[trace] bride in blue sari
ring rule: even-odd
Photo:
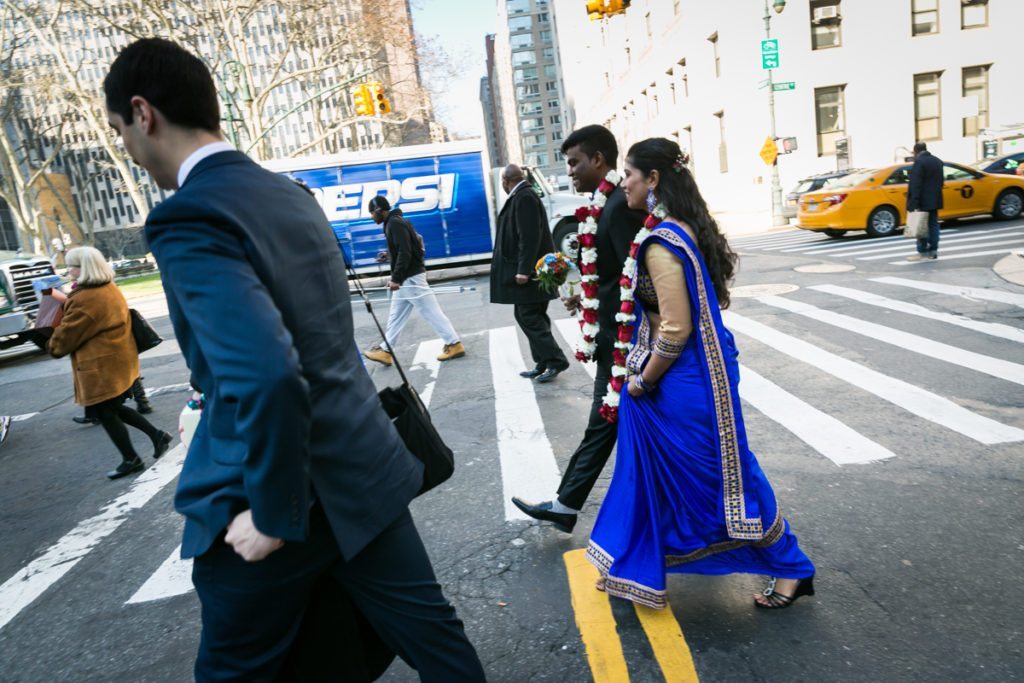
[[[748,445],[738,389],[739,378],[738,354],[732,334],[723,325],[720,308],[729,304],[728,284],[734,273],[736,257],[709,213],[676,142],[655,137],[630,148],[625,165],[625,188],[630,208],[643,209],[665,218],[638,247],[634,294],[636,323],[632,349],[626,361],[628,377],[620,402],[618,447],[613,477],[593,530],[586,556],[600,570],[599,590],[655,608],[666,607],[666,573],[721,575],[738,572],[773,576],[765,591],[754,596],[757,608],[786,608],[802,595],[813,595],[814,565],[803,552],[780,511],[773,490]]]

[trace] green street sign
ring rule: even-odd
[[[773,69],[779,67],[779,43],[778,39],[769,39],[767,40],[761,40],[762,69]]]
[[[782,82],[780,83],[773,83],[773,91],[787,91],[795,89],[795,82]]]

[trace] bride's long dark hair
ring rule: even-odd
[[[648,178],[653,170],[659,171],[659,181],[655,194],[670,215],[686,222],[695,231],[698,246],[705,262],[721,308],[728,308],[730,301],[728,286],[735,274],[737,257],[711,215],[691,173],[682,162],[682,153],[677,143],[664,138],[649,138],[633,145],[628,151],[627,162]]]

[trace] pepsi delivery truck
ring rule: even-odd
[[[374,195],[384,195],[393,208],[400,208],[424,239],[427,267],[489,260],[493,242],[493,209],[480,141],[460,141],[347,153],[323,157],[310,157],[262,162],[264,167],[303,182],[312,190],[325,213],[348,263],[360,271],[375,271],[382,267],[374,259],[386,246],[382,226],[374,223],[367,209],[368,202]]]

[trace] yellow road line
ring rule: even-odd
[[[633,605],[666,680],[673,683],[698,683],[698,678],[689,648],[679,625],[669,606],[660,611],[636,604]]]
[[[581,634],[588,660],[595,683],[629,683],[629,675],[608,597],[594,588],[599,572],[586,560],[584,548],[565,553],[563,558],[566,565],[576,622]]]

